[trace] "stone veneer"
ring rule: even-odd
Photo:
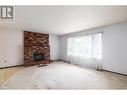
[[[46,64],[50,63],[50,52],[49,39],[49,35],[47,34],[38,33],[34,32],[24,31],[24,64],[25,66],[34,65],[42,64]],[[34,61],[33,59],[33,55],[34,53],[43,54],[44,54],[44,55],[46,59],[47,60],[39,61]]]

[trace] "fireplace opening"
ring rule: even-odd
[[[45,60],[45,58],[44,54],[33,54],[33,59],[34,61],[38,61]]]

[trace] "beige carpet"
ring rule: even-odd
[[[0,89],[127,89],[127,76],[120,75],[103,71],[103,72],[87,69],[82,68],[75,65],[68,64],[64,62],[55,62],[52,64],[47,65],[49,66],[41,67],[33,66],[25,68],[18,72],[14,75],[1,86]]]

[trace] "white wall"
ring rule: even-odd
[[[0,28],[0,67],[4,67],[11,66],[19,65],[23,64],[23,32],[19,31],[19,30],[3,29]],[[6,63],[5,61],[6,59]]]
[[[49,35],[49,39],[50,51],[50,57],[52,60],[56,60],[59,59],[59,37],[55,35]]]
[[[125,74],[127,75],[127,23],[122,23],[124,24],[119,24],[115,25],[105,28],[104,29],[105,33],[104,31],[103,42],[103,49],[104,55],[103,53],[104,59],[103,68],[106,70],[112,71],[120,73]]]
[[[126,74],[127,76],[127,22],[124,23],[116,24],[108,26],[98,28],[85,31],[83,31],[79,32],[66,35],[61,36],[60,39],[60,59],[65,60],[66,60],[67,54],[67,39],[68,37],[77,36],[93,33],[101,32],[104,31],[103,36],[103,61],[102,66],[103,64],[103,69],[119,73],[124,74]]]
[[[23,45],[24,47],[23,42],[23,31],[19,30],[10,29],[0,28],[0,68],[3,67],[14,66],[23,64]],[[49,35],[49,39],[50,49],[51,56],[50,56],[52,60],[54,60],[58,59],[59,55],[59,43],[58,36],[54,35]]]

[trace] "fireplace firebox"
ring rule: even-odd
[[[45,60],[45,58],[44,54],[33,54],[33,60],[36,61],[40,61]]]

